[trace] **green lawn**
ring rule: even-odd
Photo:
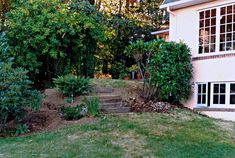
[[[183,110],[176,110],[168,114],[149,113],[139,114],[128,114],[115,116],[107,115],[100,117],[95,123],[78,126],[72,126],[60,129],[50,132],[43,132],[20,137],[4,138],[0,139],[0,157],[8,158],[9,157],[25,158],[30,157],[59,157],[64,158],[68,157],[95,158],[137,157],[155,157],[178,158],[235,158],[235,123],[225,122],[219,120],[215,120],[205,117]]]

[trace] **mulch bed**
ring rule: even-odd
[[[124,106],[128,106],[130,107],[132,112],[152,112],[167,113],[172,110],[180,106],[177,105],[173,105],[169,103],[165,102],[156,102],[150,101],[146,102],[142,101],[144,102],[136,101],[138,100],[134,98],[130,98],[130,100],[123,102]]]

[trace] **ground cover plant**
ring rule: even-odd
[[[108,158],[112,157],[116,158],[127,157],[153,157],[176,158],[188,157],[193,158],[206,158],[210,157],[217,158],[230,158],[235,157],[235,123],[212,119],[184,110],[177,109],[167,114],[151,113],[116,115],[108,115],[88,124],[72,126],[48,132],[42,132],[20,137],[2,138],[0,142],[0,155],[3,157],[23,157],[27,158],[34,157],[69,157],[100,158]]]

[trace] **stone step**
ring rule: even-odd
[[[85,96],[88,98],[97,97],[102,100],[105,99],[118,99],[122,98],[118,95],[109,95],[111,94],[101,95],[98,94],[96,95]]]
[[[123,102],[116,102],[112,103],[101,103],[101,109],[112,108],[117,108],[121,107],[122,103]]]
[[[118,108],[107,108],[102,110],[102,112],[107,113],[127,113],[131,111],[132,110],[128,107],[120,107]]]
[[[100,102],[103,103],[113,103],[122,102],[122,98],[106,98],[104,99],[100,99]]]

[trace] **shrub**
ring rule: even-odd
[[[12,64],[8,63],[0,62],[0,116],[0,130],[5,128],[6,127],[6,123],[13,120],[18,121],[19,121],[24,117],[26,109],[28,109],[39,110],[41,103],[42,99],[42,95],[38,91],[34,90],[32,90],[30,85],[33,83],[28,79],[27,72],[25,69],[21,68],[12,68]]]
[[[151,79],[150,80],[152,85],[157,87],[159,90],[159,94],[161,99],[173,102],[179,102],[183,99],[187,99],[191,93],[191,88],[192,68],[190,50],[184,43],[167,42],[163,43],[162,43],[158,52],[154,53],[150,61],[150,69],[149,67]]]
[[[87,78],[82,77],[73,75],[64,75],[66,76],[61,76],[55,79],[54,78],[54,83],[59,90],[61,90],[64,95],[71,97],[73,97],[77,95],[80,95],[88,93],[89,85],[89,79]]]
[[[15,134],[17,135],[26,134],[24,133],[29,133],[30,131],[28,125],[24,124],[22,124],[18,126],[15,130]]]
[[[81,118],[86,115],[87,115],[87,107],[83,105],[81,105],[79,106],[67,107],[63,106],[61,110],[62,113],[64,118],[67,120],[76,120]]]
[[[88,108],[88,114],[90,114],[92,116],[98,116],[98,115],[100,111],[100,102],[99,98],[95,97],[96,98],[88,98],[90,99],[86,98],[85,97],[84,102]]]

